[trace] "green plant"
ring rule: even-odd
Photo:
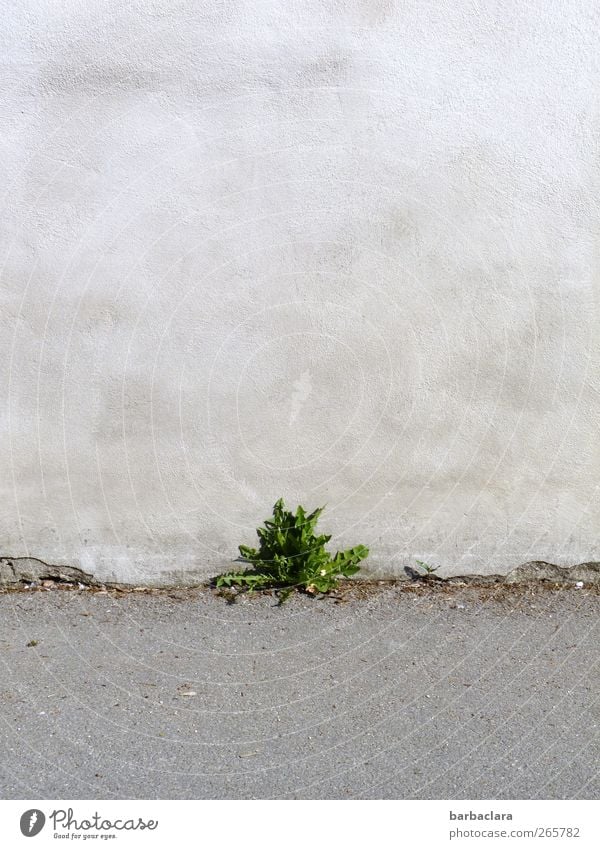
[[[425,576],[434,574],[441,566],[437,566],[433,567],[425,562],[420,560],[416,560],[416,562],[423,571]]]
[[[240,586],[249,590],[273,588],[281,591],[282,599],[288,596],[294,588],[301,589],[311,594],[327,592],[336,587],[340,577],[350,577],[360,570],[359,564],[369,553],[365,546],[360,545],[343,552],[338,552],[332,557],[325,547],[332,536],[315,534],[316,523],[324,508],[318,508],[308,515],[302,506],[298,506],[295,514],[286,509],[283,499],[279,499],[274,506],[272,517],[264,522],[264,527],[256,529],[260,544],[258,550],[241,544],[239,548],[241,557],[254,568],[244,571],[232,571],[216,577],[216,587]]]

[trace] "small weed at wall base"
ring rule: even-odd
[[[295,588],[311,594],[326,593],[338,586],[339,578],[347,578],[357,573],[360,568],[359,563],[367,557],[369,552],[365,546],[360,545],[332,556],[325,548],[332,536],[315,534],[316,523],[324,508],[318,508],[308,515],[302,506],[297,507],[295,514],[286,509],[283,499],[279,499],[273,507],[273,516],[264,522],[264,527],[257,529],[260,544],[257,550],[244,545],[239,546],[240,556],[254,567],[245,571],[232,571],[219,576],[215,580],[216,587],[220,588],[236,586],[250,591],[260,589],[277,589],[283,602]]]

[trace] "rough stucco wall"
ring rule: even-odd
[[[2,552],[76,565],[101,577],[138,582],[213,573],[236,553],[279,495],[312,506],[326,501],[335,543],[368,543],[372,568],[397,574],[416,557],[444,565],[445,573],[499,572],[535,558],[565,565],[599,558],[598,189],[598,94],[600,79],[600,15],[595,2],[432,2],[395,0],[202,2],[195,0],[85,3],[72,0],[3,0],[2,5],[2,131],[1,422]]]

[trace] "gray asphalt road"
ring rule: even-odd
[[[134,593],[119,596],[58,590],[0,595],[0,661],[1,797],[15,798],[598,798],[600,781],[599,698],[600,597],[584,589],[414,589],[396,586],[382,588],[343,602],[294,598],[281,608],[271,597],[252,597],[231,605],[208,590],[169,595]]]

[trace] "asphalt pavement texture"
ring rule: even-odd
[[[51,588],[0,594],[0,797],[7,799],[208,799],[358,799],[473,799],[598,798],[600,794],[600,594],[592,588],[532,586],[432,586],[405,583],[353,586],[333,598],[293,597],[281,607],[273,595],[240,596],[234,603],[209,589],[170,592],[121,592]]]

